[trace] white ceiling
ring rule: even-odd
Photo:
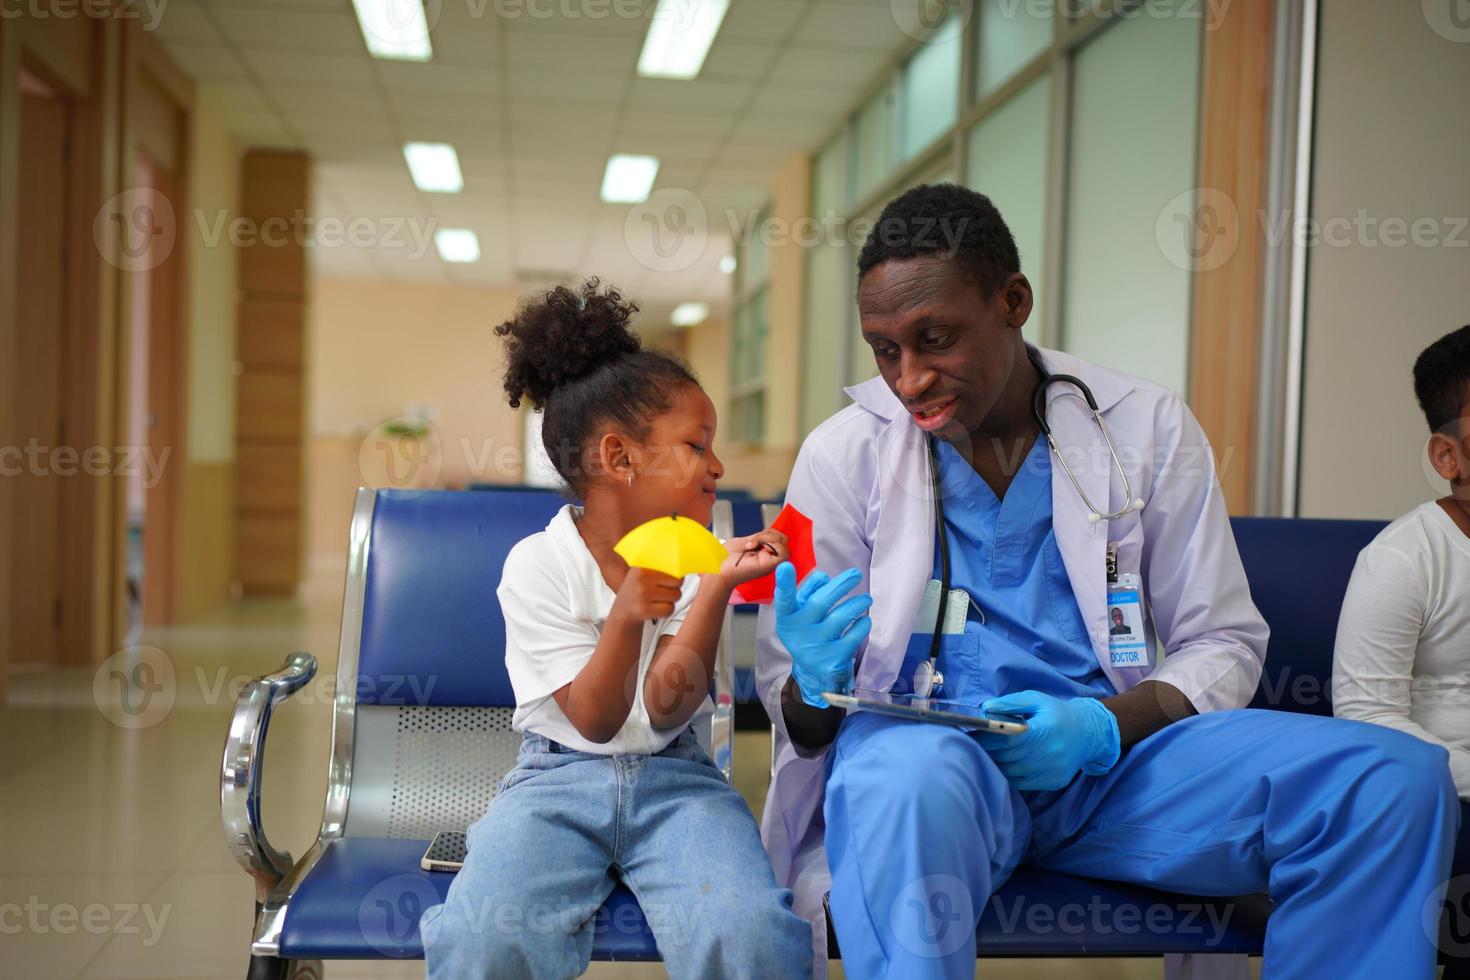
[[[369,57],[349,0],[168,0],[157,32],[172,55],[201,83],[201,96],[243,145],[303,148],[315,157],[315,213],[342,219],[367,218],[383,240],[373,247],[316,248],[313,257],[317,273],[532,289],[540,272],[595,274],[622,285],[655,317],[683,299],[723,304],[730,289],[717,261],[731,252],[728,210],[758,208],[779,165],[795,151],[815,149],[877,71],[910,39],[898,28],[893,7],[917,0],[734,0],[699,77],[690,81],[639,78],[634,71],[653,0],[428,0],[434,58],[427,63],[385,61]],[[685,269],[653,260],[623,232],[631,206],[604,204],[598,195],[604,164],[612,152],[653,154],[662,160],[654,192],[674,187],[693,192],[706,211],[709,235],[702,255]],[[458,149],[466,187],[455,195],[420,193],[411,182],[400,148],[408,140],[451,142]],[[473,265],[443,264],[432,248],[416,259],[410,234],[393,235],[391,219],[408,219],[421,236],[434,227],[471,227],[479,236],[483,258]],[[641,17],[594,16],[636,4],[646,11]]]

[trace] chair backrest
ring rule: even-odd
[[[430,838],[440,830],[462,830],[484,812],[502,775],[514,765],[520,739],[511,729],[515,700],[504,663],[505,626],[496,594],[506,554],[516,542],[545,528],[565,500],[555,492],[528,490],[496,492],[361,490],[357,498],[338,673],[339,691],[353,696],[346,705],[339,696],[336,739],[350,731],[348,744],[336,746],[352,760],[343,772],[334,762],[333,777],[344,811],[340,832],[350,836]]]
[[[505,624],[496,595],[506,554],[519,540],[544,529],[566,500],[553,490],[495,492],[359,490],[354,518],[338,667],[334,747],[324,834],[425,839],[442,830],[462,830],[484,812],[501,777],[513,766],[520,740],[510,727],[516,701],[504,664]],[[728,743],[701,731],[704,742],[728,766]],[[716,504],[717,523],[728,520],[728,504]]]
[[[1346,588],[1358,553],[1387,525],[1381,521],[1240,517],[1231,520],[1253,599],[1271,630],[1268,651],[1261,682],[1249,706],[1331,716],[1330,683],[1337,625]]]

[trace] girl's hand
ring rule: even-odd
[[[614,602],[613,612],[621,615],[632,621],[645,621],[666,618],[672,615],[681,591],[681,580],[658,571],[643,568],[629,567]]]
[[[730,589],[773,572],[778,564],[789,557],[787,536],[779,531],[768,528],[753,535],[728,539],[725,544],[731,556],[722,563],[720,574]]]

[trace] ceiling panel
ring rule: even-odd
[[[221,43],[202,43],[179,41],[169,43],[168,50],[183,70],[197,82],[232,81],[247,81],[246,69],[233,50]]]
[[[365,51],[365,43],[349,3],[343,3],[332,8],[258,7],[214,5],[210,8],[217,21],[234,43],[241,46],[261,46],[350,53]]]
[[[252,45],[240,49],[240,54],[258,78],[273,88],[290,88],[300,84],[354,87],[360,90],[369,90],[373,83],[370,60],[365,52],[317,52],[305,57],[297,50]]]
[[[720,38],[774,42],[786,38],[804,18],[808,4],[789,0],[734,0],[729,9],[720,31]]]
[[[523,288],[527,270],[581,276],[595,273],[626,286],[661,329],[674,302],[700,298],[722,307],[731,282],[717,264],[731,249],[730,221],[767,202],[772,175],[797,150],[810,148],[829,133],[876,71],[912,43],[898,28],[888,0],[734,0],[700,78],[690,81],[639,78],[634,70],[655,0],[526,0],[429,0],[435,55],[428,64],[370,59],[348,0],[179,0],[170,0],[160,35],[186,70],[201,81],[200,96],[243,145],[304,147],[316,160],[317,213],[343,220],[370,219],[381,234],[413,237],[431,252],[416,260],[392,243],[314,249],[310,260],[319,274]],[[694,193],[706,210],[706,251],[684,270],[649,269],[626,239],[625,224],[633,208],[599,201],[598,186],[610,152],[651,153],[661,160],[655,191],[681,187]],[[413,187],[400,151],[403,140],[449,141],[458,149],[466,190],[454,195],[426,194]],[[428,244],[434,227],[468,227],[480,236],[482,260],[466,267],[441,263]]]
[[[847,3],[830,0],[818,0],[810,5],[809,15],[791,37],[794,42],[848,47],[892,52],[913,43],[912,39],[901,30],[893,8],[887,3]]]
[[[163,5],[161,12],[157,16],[155,29],[160,39],[168,45],[178,42],[217,44],[222,42],[224,38],[216,27],[204,5],[198,0],[174,0]]]

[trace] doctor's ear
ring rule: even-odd
[[[1029,281],[1024,274],[1017,272],[1008,277],[997,290],[1001,297],[1003,303],[1007,325],[1015,329],[1020,329],[1028,320],[1034,306],[1034,295]]]

